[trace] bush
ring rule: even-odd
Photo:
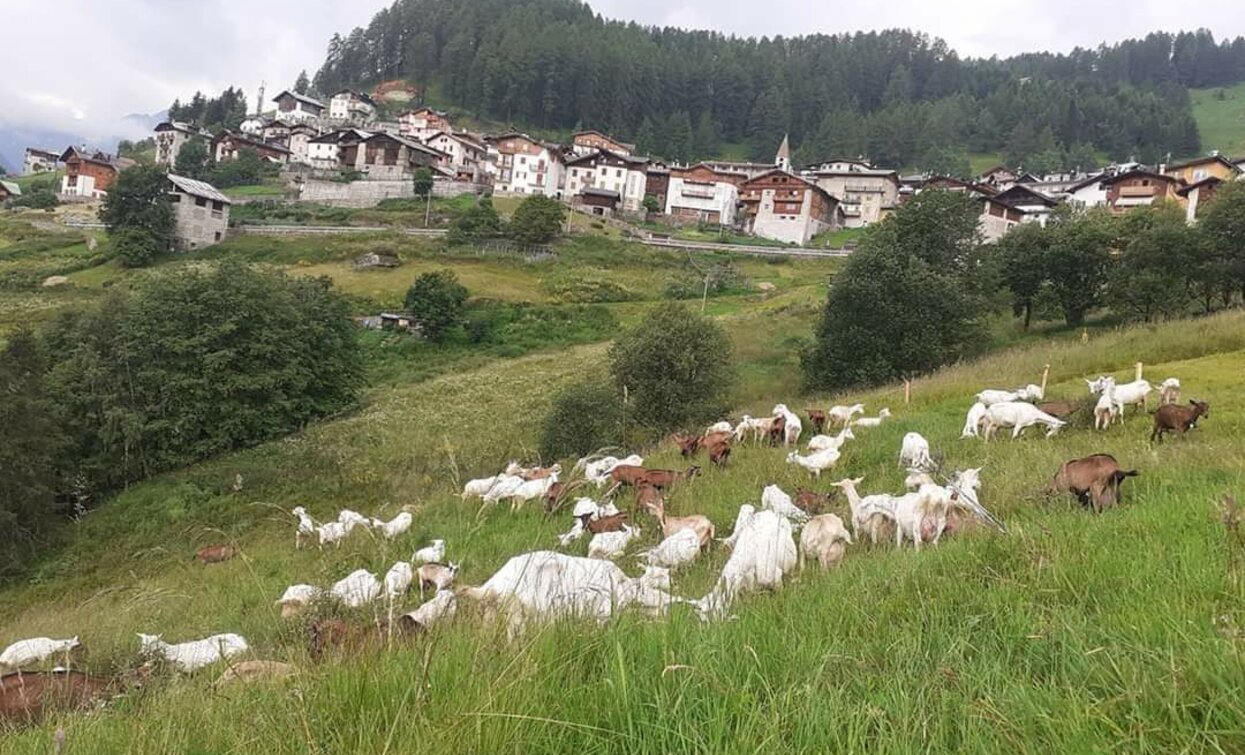
[[[507,236],[522,243],[537,244],[548,243],[558,236],[565,221],[566,208],[560,201],[541,195],[532,195],[523,200],[515,211],[507,227]]]
[[[639,294],[611,281],[585,276],[581,273],[576,275],[563,275],[545,280],[542,284],[543,290],[555,301],[568,303],[601,303],[630,301],[642,298]]]
[[[745,291],[751,289],[751,282],[747,275],[741,271],[734,262],[728,260],[712,265],[708,270],[690,269],[668,283],[665,292],[665,297],[673,299],[698,299],[705,295],[715,295],[731,292]]]
[[[636,421],[658,431],[666,431],[720,416],[725,407],[725,393],[732,381],[731,344],[723,329],[712,321],[691,312],[678,302],[667,302],[651,309],[638,325],[622,334],[611,348],[609,355],[611,373],[618,391],[626,391],[634,408],[633,415]]]
[[[623,407],[619,394],[605,380],[598,379],[572,384],[555,395],[552,406],[542,423],[540,439],[540,453],[544,459],[578,458],[605,447],[621,445],[623,440]]]
[[[420,274],[408,290],[405,300],[406,309],[420,325],[422,335],[430,341],[440,341],[449,329],[459,321],[468,295],[467,289],[459,283],[456,275],[450,269]]]
[[[880,383],[927,372],[978,349],[983,340],[980,318],[988,309],[989,297],[996,289],[988,268],[978,256],[976,202],[965,195],[929,190],[918,195],[882,223],[871,228],[832,285],[811,347],[801,356],[807,385],[818,390]]]
[[[11,206],[33,209],[50,209],[59,206],[60,202],[55,192],[50,190],[42,189],[38,189],[27,193],[11,201]]]
[[[62,461],[72,479],[81,480],[89,491],[107,490],[226,451],[247,447],[296,430],[314,419],[339,411],[353,402],[362,375],[355,330],[346,300],[331,290],[329,279],[292,278],[227,261],[214,269],[188,268],[153,277],[133,292],[114,292],[97,308],[63,314],[47,332],[48,395],[57,410],[59,425],[70,440]]]
[[[123,228],[110,235],[109,246],[113,255],[126,267],[134,268],[147,266],[156,256],[158,252],[152,235],[143,229],[133,228]]]
[[[451,225],[446,236],[448,243],[455,245],[467,243],[495,237],[500,235],[502,227],[501,220],[489,197],[483,197],[471,207],[462,213]]]

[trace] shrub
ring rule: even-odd
[[[423,336],[432,341],[440,341],[449,329],[459,321],[468,295],[467,289],[459,283],[456,275],[450,269],[420,274],[408,290],[405,300],[406,309],[420,325]]]
[[[532,195],[523,200],[515,211],[507,227],[507,233],[510,238],[523,243],[538,244],[548,243],[558,236],[565,221],[566,208],[560,201],[541,195]]]
[[[542,423],[540,438],[540,452],[543,458],[552,459],[583,456],[605,447],[620,445],[623,439],[623,406],[619,395],[607,381],[600,379],[589,379],[565,388],[555,395],[552,406]]]
[[[712,321],[693,313],[677,302],[667,302],[651,309],[639,324],[622,334],[611,348],[609,355],[611,373],[617,388],[628,393],[634,408],[633,416],[638,422],[660,432],[719,416],[724,408],[725,393],[732,381],[731,344],[723,329]]]
[[[473,206],[466,210],[451,224],[446,237],[449,244],[461,244],[495,237],[500,235],[502,226],[501,220],[489,197],[482,197]]]
[[[43,189],[37,189],[29,192],[11,201],[11,206],[33,209],[50,209],[59,206],[60,202],[54,191]]]
[[[143,229],[133,228],[123,228],[110,235],[109,246],[114,257],[118,259],[125,267],[145,267],[154,259],[158,252],[152,235]]]

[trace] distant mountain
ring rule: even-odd
[[[84,145],[115,153],[117,144],[121,139],[138,140],[150,136],[155,125],[167,118],[167,109],[153,114],[129,114],[107,127],[108,137],[93,138],[80,133],[34,127],[10,126],[6,125],[0,129],[0,161],[10,173],[20,173],[23,168],[26,147],[38,147],[59,153],[71,145]]]

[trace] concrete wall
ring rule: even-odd
[[[179,200],[173,205],[175,213],[176,223],[175,237],[178,248],[184,250],[195,249],[210,246],[224,240],[228,228],[229,212],[229,205],[205,200],[206,204],[200,207],[194,196],[178,193]],[[215,204],[219,204],[220,209],[214,209]]]
[[[414,197],[413,180],[383,181],[373,180],[345,183],[317,180],[308,180],[302,184],[298,201],[319,203],[332,206],[360,208],[373,206],[385,199]],[[483,186],[467,182],[435,181],[433,185],[433,195],[439,197],[451,197],[466,193],[481,193]]]

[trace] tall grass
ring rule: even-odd
[[[904,432],[928,436],[946,468],[983,466],[982,501],[1008,522],[1009,535],[976,530],[919,553],[856,545],[839,571],[797,573],[782,592],[745,597],[734,607],[739,619],[704,625],[681,607],[658,623],[627,616],[603,628],[566,621],[532,631],[514,644],[470,615],[420,640],[380,652],[309,661],[299,622],[282,622],[272,601],[293,581],[326,584],[361,566],[380,571],[432,537],[445,537],[467,583],[479,583],[514,553],[548,547],[569,522],[461,504],[454,493],[462,478],[493,472],[508,458],[530,458],[539,416],[553,391],[602,358],[603,346],[583,346],[377,392],[362,410],[283,441],[224,457],[135,487],[81,521],[71,545],[43,562],[30,582],[0,591],[0,644],[28,635],[82,633],[90,668],[101,671],[134,663],[135,631],[163,631],[171,641],[236,630],[250,638],[257,657],[289,661],[304,669],[291,683],[215,690],[209,672],[161,682],[101,713],[62,715],[0,741],[5,753],[46,752],[55,727],[65,727],[70,752],[758,752],[1240,751],[1245,747],[1244,584],[1211,501],[1245,483],[1245,411],[1233,402],[1245,363],[1245,316],[1230,314],[1195,321],[1031,344],[916,381],[908,407],[895,386],[851,397],[896,410],[893,422],[861,432],[831,476],[864,476],[867,491],[896,491],[903,477],[894,457]],[[1082,397],[1085,377],[1107,371],[1124,378],[1139,359],[1150,378],[1181,377],[1186,393],[1210,399],[1213,413],[1190,437],[1154,447],[1147,443],[1148,417],[1134,415],[1104,434],[1073,427],[1051,440],[960,441],[957,436],[972,392],[1031,381],[1052,364],[1051,396]],[[783,462],[783,449],[740,448],[725,471],[712,470],[671,494],[672,513],[702,512],[727,529],[740,502],[755,501],[763,484],[828,486]],[[796,400],[781,325],[765,330],[772,313],[728,315],[746,375],[739,410]],[[411,503],[418,513],[410,536],[388,546],[357,533],[340,551],[293,550],[290,507],[301,504],[322,519],[343,507],[387,513]],[[1125,504],[1098,517],[1038,494],[1061,460],[1096,451],[1111,452],[1143,475],[1125,484]],[[710,587],[726,556],[718,548],[676,577],[676,593],[697,597]],[[195,544],[237,542],[243,557],[205,569],[188,559]],[[653,465],[683,466],[672,449],[649,452]],[[645,544],[658,539],[654,523],[643,521]]]

